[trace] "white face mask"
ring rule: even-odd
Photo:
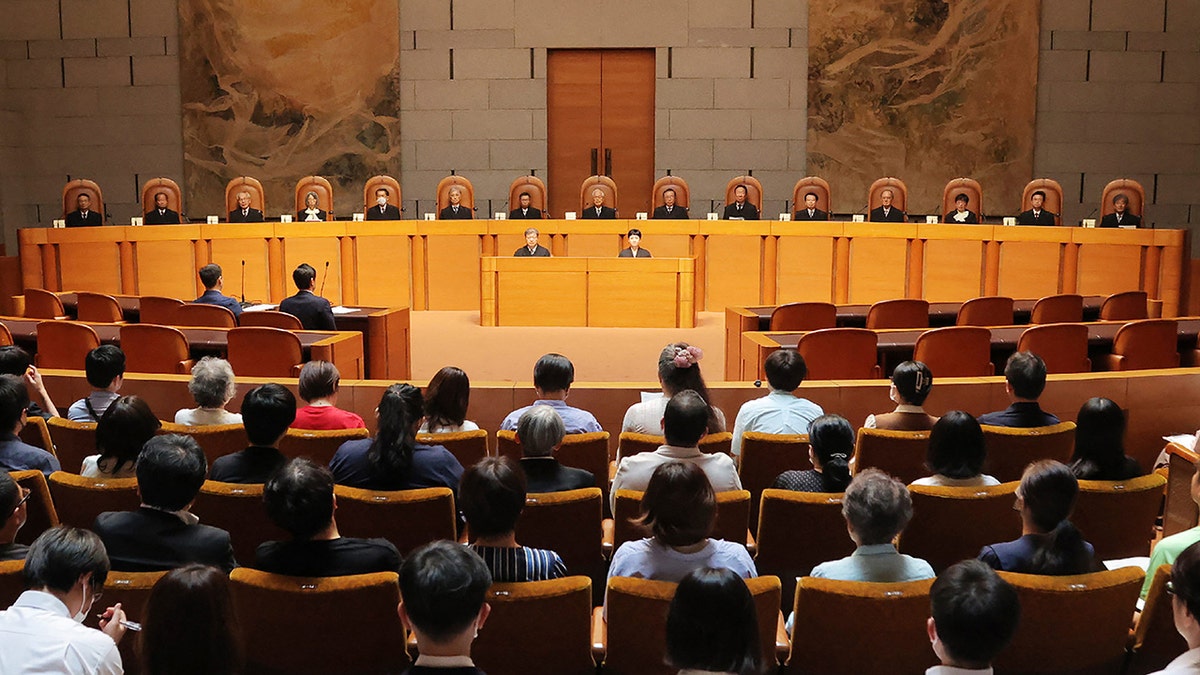
[[[377,198],[377,203],[379,206],[383,206],[387,204],[387,198],[383,196],[381,196]]]
[[[89,583],[84,582],[84,599],[80,609],[72,618],[78,623],[82,624],[85,620],[89,609],[94,602],[94,598],[90,601],[87,599]]]

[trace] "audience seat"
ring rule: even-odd
[[[909,486],[913,507],[913,518],[900,537],[899,548],[901,552],[926,560],[938,573],[958,561],[977,557],[984,546],[1017,539],[1021,534],[1021,520],[1013,510],[1017,481],[995,486],[981,487]]]
[[[808,367],[807,380],[859,379],[878,379],[881,375],[877,352],[878,337],[874,331],[860,328],[834,328],[814,331],[801,336],[796,347]],[[758,364],[761,372],[763,364]]]
[[[20,440],[30,445],[46,450],[54,455],[56,451],[45,419],[39,415],[27,416],[27,421],[18,434]]]
[[[253,565],[256,559],[255,551],[260,543],[275,540],[289,540],[291,536],[272,522],[267,514],[263,498],[264,484],[244,484],[228,483],[205,480],[191,510],[200,518],[202,523],[223,529],[230,533],[235,559],[242,565]]]
[[[11,332],[6,324],[0,323],[0,346],[14,345],[14,341]]]
[[[1083,321],[1083,299],[1081,295],[1075,294],[1060,294],[1042,297],[1035,302],[1031,315],[1031,324],[1069,323],[1079,323]]]
[[[982,425],[987,454],[982,471],[1002,482],[1019,481],[1027,465],[1040,459],[1051,459],[1064,463],[1068,463],[1073,451],[1075,428],[1074,422],[1061,422],[1055,425],[1041,427],[1021,428]]]
[[[876,302],[869,308],[866,320],[866,328],[870,330],[887,329],[929,328],[929,304],[926,300],[911,298],[902,298]]]
[[[44,369],[55,369],[84,370],[86,355],[100,345],[100,340],[93,328],[83,323],[62,320],[42,321],[37,324],[37,350],[35,359],[38,367]]]
[[[930,474],[925,465],[930,435],[930,431],[904,431],[860,428],[857,433],[855,452],[852,464],[855,473],[873,467],[881,470],[906,484]]]
[[[593,474],[607,501],[610,481],[608,480],[609,462],[609,446],[610,434],[606,431],[577,434],[569,434],[565,436],[561,446],[554,452],[555,458],[563,465],[587,470]],[[496,433],[498,456],[507,456],[518,462],[522,456],[521,448],[514,431],[500,430]]]
[[[756,549],[749,527],[749,492],[743,489],[716,492],[717,508],[716,522],[710,537],[746,545],[753,555]],[[641,501],[644,493],[640,491],[621,489],[616,494],[611,540],[605,532],[605,547],[610,551],[616,551],[623,543],[652,536],[632,522],[639,517]]]
[[[174,324],[173,317],[175,310],[185,304],[182,300],[159,296],[141,296],[139,300],[139,323],[145,324],[170,325]]]
[[[1088,327],[1080,323],[1058,323],[1032,326],[1023,331],[1018,339],[1017,352],[1027,351],[1035,354],[1042,358],[1049,374],[1091,372],[1091,362],[1087,355],[1089,334]]]
[[[1178,341],[1177,321],[1169,319],[1147,319],[1127,323],[1119,329],[1113,339],[1112,353],[1103,357],[1100,363],[1105,370],[1116,371],[1169,368],[1179,367],[1180,359],[1177,349]]]
[[[66,319],[67,315],[60,299],[56,293],[44,289],[28,288],[24,290],[24,316],[33,319],[46,319],[50,320],[61,319]]]
[[[299,318],[285,312],[270,310],[261,311],[245,311],[238,317],[239,327],[271,327],[286,330],[303,330],[303,326]]]
[[[435,434],[420,433],[416,439],[417,443],[428,445],[441,445],[451,452],[463,467],[472,466],[488,455],[487,441],[489,433],[483,429],[478,430]]]
[[[189,374],[194,363],[190,356],[189,342],[183,332],[174,327],[143,323],[122,325],[120,329],[121,346],[126,356],[126,368],[127,372],[171,374]]]
[[[110,570],[103,586],[103,606],[94,606],[83,624],[93,628],[99,628],[99,614],[107,607],[120,603],[129,621],[141,623],[146,619],[146,605],[152,588],[167,572],[163,571],[147,572],[122,572]],[[140,641],[137,635],[129,634],[117,645],[122,658],[125,675],[137,675],[142,672],[138,651]]]
[[[31,491],[31,496],[26,503],[27,517],[26,523],[17,533],[15,543],[29,545],[44,531],[60,524],[45,475],[39,470],[10,471],[10,475],[18,485]]]
[[[63,417],[51,417],[46,422],[54,442],[54,452],[58,459],[61,467],[67,472],[77,474],[81,471],[84,458],[98,453],[96,442],[96,422],[75,422]]]
[[[163,422],[157,434],[179,434],[192,437],[202,449],[210,467],[215,460],[222,456],[243,450],[250,445],[242,424],[194,426],[182,425],[171,422]]]
[[[272,327],[247,327],[243,328],[233,328],[227,333],[228,345],[228,360],[234,371],[240,376],[263,377],[298,377],[303,364],[303,352],[299,338],[292,332]]]
[[[807,435],[770,434],[748,431],[743,434],[738,472],[744,489],[751,493],[750,521],[753,526],[757,527],[759,507],[763,490],[769,488],[780,474],[789,470],[802,470],[811,468]]]
[[[824,302],[795,302],[778,306],[771,314],[769,330],[774,331],[808,331],[835,328],[837,324],[837,308],[835,304]]]
[[[91,528],[98,514],[111,511],[131,511],[139,508],[141,501],[137,488],[137,478],[90,478],[59,471],[51,474],[48,480],[50,493],[61,524],[74,527]]]
[[[520,545],[556,551],[563,560],[570,574],[583,575],[599,579],[603,578],[602,520],[603,516],[602,492],[599,488],[594,487],[560,492],[527,494],[525,507],[517,523],[516,538]]]
[[[179,326],[215,328],[233,328],[237,325],[236,318],[232,311],[224,307],[209,304],[184,303],[174,309],[170,316],[172,325]]]
[[[1097,559],[1108,560],[1150,555],[1151,549],[1150,543],[1155,537],[1155,522],[1162,506],[1167,479],[1158,473],[1151,474],[1124,481],[1101,481],[1079,480],[1079,493],[1071,520],[1083,533],[1085,538],[1093,545]]]
[[[984,296],[970,299],[963,303],[957,312],[956,321],[956,326],[975,326],[988,327],[1014,325],[1014,301],[1012,297],[994,296]]]
[[[123,312],[120,305],[114,297],[104,294],[81,291],[77,293],[77,308],[76,317],[78,321],[98,323],[124,323]]]
[[[1130,655],[1124,675],[1144,675],[1161,670],[1176,657],[1188,650],[1188,644],[1175,628],[1172,599],[1166,590],[1166,584],[1170,579],[1171,565],[1165,564],[1149,572],[1154,575],[1143,609],[1137,619],[1130,642]]]
[[[0,561],[0,604],[7,609],[26,589],[24,574],[24,560],[14,560],[10,561]]]
[[[623,431],[619,436],[616,461],[628,456],[645,452],[653,452],[666,443],[665,436]],[[709,454],[722,453],[732,457],[732,434],[728,432],[718,432],[704,435],[698,443],[698,449],[703,453]]]
[[[457,516],[453,492],[448,488],[443,487],[396,491],[376,491],[337,485],[334,490],[338,501],[336,517],[341,535],[351,537],[382,537],[392,542],[403,556],[422,545],[441,539],[456,540],[456,526]]]
[[[1104,321],[1129,321],[1148,319],[1148,294],[1144,291],[1128,291],[1110,295],[1103,301],[1100,311],[1100,319]]]
[[[919,335],[915,343],[913,360],[923,362],[939,377],[967,377],[990,376],[995,374],[995,368],[990,360],[991,352],[991,332],[986,328],[975,326],[954,326],[930,330]]]
[[[494,583],[489,590],[485,599],[492,609],[488,621],[471,648],[472,658],[478,667],[490,675],[594,675],[596,671],[591,645],[592,591],[590,578],[583,576],[571,576],[560,579],[519,583]]]
[[[279,441],[278,447],[281,453],[290,458],[307,457],[319,465],[327,466],[340,446],[348,441],[370,437],[366,428],[353,429],[321,430],[289,429]]]
[[[769,488],[762,492],[756,542],[758,547],[756,566],[760,574],[778,576],[782,581],[784,609],[791,609],[797,577],[807,576],[815,565],[849,555],[854,551],[855,545],[848,535],[842,511],[842,493],[809,493]]]

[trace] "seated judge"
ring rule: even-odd
[[[1031,209],[1023,212],[1017,216],[1017,225],[1032,225],[1055,226],[1055,222],[1056,214],[1042,209],[1046,196],[1044,191],[1038,190],[1033,193],[1030,198]]]
[[[1140,217],[1127,211],[1129,199],[1126,195],[1119,193],[1114,196],[1112,201],[1114,208],[1114,212],[1104,216],[1099,227],[1111,228],[1124,226],[1129,227],[1136,227],[1140,226]]]
[[[526,245],[519,248],[513,253],[514,257],[551,257],[550,251],[538,243],[538,239],[540,234],[537,228],[526,228],[524,235],[525,235]]]
[[[169,224],[181,224],[181,219],[179,213],[168,208],[168,195],[164,192],[159,192],[154,195],[155,204],[155,208],[145,213],[144,218],[144,223],[148,225]]]
[[[605,193],[601,188],[598,187],[593,190],[591,194],[593,202],[593,206],[583,210],[581,218],[586,219],[616,219],[616,210],[610,207],[604,205]]]
[[[66,227],[75,227],[98,226],[103,225],[103,219],[102,214],[90,209],[91,203],[91,195],[87,192],[81,192],[77,197],[76,201],[77,209],[71,212],[66,215]]]
[[[375,190],[376,202],[377,206],[370,208],[365,215],[365,220],[372,221],[387,221],[398,220],[402,217],[398,207],[389,203],[390,193],[389,189],[385,187],[380,187]]]
[[[689,219],[688,208],[676,205],[676,192],[673,188],[669,188],[663,192],[664,205],[656,207],[652,215],[652,219]]]
[[[650,251],[640,247],[640,243],[642,235],[641,230],[634,228],[628,231],[627,235],[628,247],[624,249],[619,253],[619,257],[644,258],[648,258],[652,257]]]
[[[955,196],[955,210],[947,213],[943,219],[943,223],[962,224],[979,224],[979,219],[978,214],[968,209],[969,200],[969,196],[963,192]]]
[[[542,219],[543,215],[541,210],[531,206],[531,195],[527,192],[522,192],[519,197],[519,207],[514,209],[509,213],[508,218],[511,220],[521,219],[525,220],[532,219]]]
[[[264,222],[264,215],[262,211],[251,207],[251,194],[247,191],[243,191],[236,194],[237,207],[228,213],[228,222],[233,223],[239,223]]]
[[[748,191],[746,185],[738,185],[734,191],[734,203],[727,205],[724,212],[723,219],[758,220],[759,214],[757,208],[754,204],[747,202],[747,197]]]
[[[211,263],[202,267],[198,272],[200,278],[206,290],[203,294],[194,300],[193,304],[210,304],[220,306],[230,310],[236,316],[241,314],[242,308],[237,299],[222,293],[223,285],[223,275],[222,268],[218,265]]]
[[[305,208],[297,212],[296,218],[297,222],[318,222],[328,220],[327,212],[319,208],[319,201],[317,193],[310,190],[305,197]]]
[[[871,210],[868,219],[871,222],[906,222],[907,218],[905,212],[893,207],[894,193],[890,188],[885,188],[880,194],[880,198],[881,206]]]
[[[473,219],[473,209],[467,207],[461,204],[462,192],[461,187],[454,186],[449,189],[448,195],[449,205],[442,209],[439,214],[439,219]]]
[[[306,263],[302,263],[293,271],[293,280],[298,290],[296,294],[284,299],[279,306],[279,311],[291,314],[299,318],[305,330],[336,330],[331,304],[328,300],[313,293],[316,283],[316,270]]]
[[[797,210],[793,215],[793,221],[823,221],[829,219],[827,211],[817,208],[819,200],[818,195],[814,192],[807,192],[804,197],[804,202],[805,208]]]

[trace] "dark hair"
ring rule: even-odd
[[[1047,195],[1046,195],[1045,191],[1041,190],[1037,190],[1030,194],[1031,198],[1035,196],[1040,196],[1044,199],[1045,199]]]
[[[844,492],[851,480],[849,460],[853,455],[856,437],[854,429],[844,417],[834,414],[825,414],[814,419],[809,426],[809,443],[822,468],[823,492]]]
[[[961,200],[965,203],[969,203],[969,196],[965,193],[960,193],[955,196],[954,201],[956,202]]]
[[[923,405],[932,389],[933,383],[932,373],[925,363],[918,361],[905,361],[896,366],[893,372],[891,381],[896,387],[898,393],[905,403],[918,406]]]
[[[533,378],[535,387],[545,392],[567,391],[574,381],[574,367],[570,360],[565,356],[555,353],[550,353],[541,357],[535,364]]]
[[[1122,201],[1128,204],[1129,200],[1125,194],[1121,193],[1117,193],[1112,199],[1112,202],[1114,205]]]
[[[175,434],[156,435],[145,443],[136,465],[137,482],[142,502],[148,506],[171,511],[182,510],[194,500],[204,482],[207,471],[207,461],[199,445],[191,436]]]
[[[424,402],[424,410],[430,429],[462,425],[466,417],[469,405],[470,393],[470,379],[464,371],[454,366],[446,366],[439,370],[430,381],[425,393]]]
[[[399,585],[404,609],[410,621],[416,628],[435,642],[446,642],[464,632],[479,615],[492,580],[490,572],[481,558],[467,547],[450,541],[434,541],[417,549],[403,562],[399,575]]]
[[[1120,475],[1125,459],[1124,439],[1126,428],[1125,412],[1112,400],[1100,397],[1094,397],[1085,402],[1079,410],[1076,423],[1074,451],[1071,460],[1071,469],[1077,477],[1083,479],[1115,480],[1127,478]]]
[[[118,347],[114,345],[100,345],[88,353],[85,359],[85,374],[88,382],[93,388],[102,389],[109,387],[115,378],[124,374],[126,365],[125,353]]]
[[[661,351],[658,363],[658,375],[668,394],[672,396],[682,391],[691,390],[697,393],[709,407],[706,431],[710,433],[718,433],[724,431],[723,426],[711,404],[711,398],[701,372],[698,360],[687,357],[688,366],[677,366],[675,359],[689,349],[690,345],[685,342],[677,342],[668,345]]]
[[[643,236],[641,230],[636,228],[631,228],[627,233],[626,238],[636,236],[640,238]]]
[[[272,522],[288,532],[296,539],[307,540],[324,530],[333,520],[334,477],[328,468],[317,464],[307,458],[290,459],[270,477],[264,486],[263,497],[266,511]]]
[[[143,446],[161,427],[161,423],[144,400],[136,396],[124,396],[112,401],[99,420],[96,429],[96,444],[100,454],[97,463],[104,471],[115,473],[127,464],[135,464]]]
[[[378,431],[371,443],[368,453],[368,460],[374,470],[384,478],[384,482],[398,484],[403,482],[411,468],[415,444],[413,427],[422,417],[423,401],[420,390],[410,384],[392,384],[384,392],[378,406]]]
[[[667,659],[672,668],[734,673],[738,675],[758,675],[763,672],[762,653],[755,601],[744,580],[736,573],[726,568],[701,568],[691,572],[679,582],[669,608],[666,627]]]
[[[70,592],[81,576],[90,572],[92,576],[90,582],[93,590],[102,588],[111,566],[104,545],[99,536],[89,530],[59,525],[45,531],[33,542],[26,556],[23,573],[27,589],[45,588],[64,593]]]
[[[13,431],[21,419],[21,415],[27,410],[29,403],[29,398],[25,383],[22,379],[14,375],[0,375],[0,432],[8,434]]]
[[[269,446],[278,441],[294,421],[296,414],[296,403],[294,395],[287,388],[275,383],[268,383],[254,388],[244,395],[241,407],[243,423],[249,442],[257,446]]]
[[[210,263],[203,266],[199,269],[198,273],[203,285],[207,289],[213,289],[219,281],[223,273],[222,269],[218,264]]]
[[[715,493],[707,476],[699,466],[691,462],[671,461],[657,467],[649,480],[640,505],[640,516],[634,522],[662,543],[669,546],[686,546],[695,544],[709,537],[715,525],[717,505]]]
[[[1007,359],[1004,374],[1016,398],[1035,399],[1039,397],[1044,390],[1046,382],[1046,367],[1043,360],[1034,353],[1026,351],[1015,353]]]
[[[1069,520],[1078,492],[1078,482],[1068,467],[1054,460],[1040,460],[1029,465],[1024,471],[1018,489],[1018,493],[1030,515],[1033,525],[1042,532],[1029,569],[1020,572],[1049,575],[1071,575],[1094,571],[1095,565],[1082,534]]]
[[[510,457],[486,457],[464,471],[458,488],[459,506],[466,520],[471,539],[501,535],[513,532],[525,504],[527,489],[524,473]]]
[[[676,194],[676,191],[673,187],[669,187],[664,190],[662,194],[665,196],[668,192],[672,194]]]
[[[939,474],[954,479],[967,479],[980,475],[986,458],[985,439],[980,425],[974,417],[966,412],[956,410],[947,412],[933,426],[930,432],[926,458],[926,468],[935,474]]]
[[[1020,617],[1020,604],[1017,591],[984,562],[977,560],[966,560],[950,566],[935,579],[930,592],[931,612],[939,641],[943,644],[948,657],[970,668],[986,669],[1014,635]]]
[[[804,359],[797,350],[789,348],[781,348],[771,353],[765,360],[764,369],[771,388],[775,390],[791,392],[798,388],[807,375],[807,367]]]
[[[1171,582],[1175,596],[1181,601],[1185,603],[1188,611],[1196,621],[1200,621],[1200,542],[1192,544],[1183,550],[1172,565],[1171,574]]]
[[[32,362],[32,359],[27,351],[20,347],[15,345],[0,346],[0,374],[5,374],[17,376],[24,376]]]
[[[805,199],[809,196],[813,196],[815,199],[819,200],[819,196],[816,192],[810,191],[805,193],[804,197]]]
[[[0,471],[0,528],[3,528],[14,514],[17,507],[21,499],[21,492],[20,487],[17,483],[7,471]]]
[[[387,187],[383,186],[379,186],[375,189],[375,193],[377,194],[381,191],[386,195],[390,196],[390,191]]]
[[[300,290],[310,289],[312,286],[316,277],[316,270],[310,265],[306,263],[301,263],[293,272],[292,276],[295,286]]]
[[[243,654],[238,619],[232,599],[228,575],[214,567],[198,564],[190,564],[170,571],[155,583],[146,601],[142,631],[139,636],[140,655],[142,671],[148,675],[233,675],[242,671]]]
[[[860,545],[869,545],[889,543],[904,529],[912,515],[912,504],[910,495],[903,483],[877,469],[869,468],[858,473],[847,487],[843,500],[842,515],[858,536]]]
[[[307,402],[325,398],[333,395],[337,391],[340,378],[340,373],[332,362],[317,360],[305,363],[300,371],[298,386],[300,397]]]
[[[673,395],[665,407],[663,419],[663,427],[666,444],[681,447],[694,447],[705,434],[709,426],[709,420],[713,413],[707,402],[694,390],[684,390]]]

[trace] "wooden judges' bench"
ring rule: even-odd
[[[630,226],[643,230],[643,245],[659,258],[694,258],[694,300],[697,311],[808,300],[841,303],[866,303],[897,297],[919,297],[937,301],[960,301],[983,295],[1035,298],[1058,293],[1101,295],[1138,288],[1162,303],[1162,316],[1178,316],[1187,231],[974,225],[753,221],[582,221],[549,220],[537,222],[544,243],[556,257],[615,258]],[[302,261],[315,266],[323,295],[336,304],[440,310],[477,310],[481,302],[481,259],[509,255],[524,243],[525,221],[403,221],[385,222],[273,223],[55,229],[23,229],[18,234],[24,287],[188,298],[200,294],[196,268],[212,261],[225,268],[225,293],[276,302],[293,292],[289,274]]]

